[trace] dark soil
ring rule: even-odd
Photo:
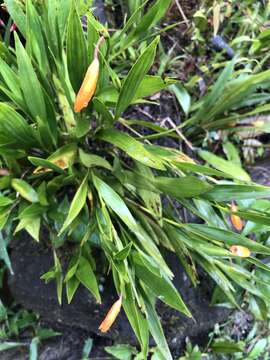
[[[57,337],[44,344],[40,351],[40,359],[63,360],[69,360],[78,359],[83,347],[84,340],[89,337],[94,339],[94,350],[100,352],[100,348],[115,343],[125,343],[137,345],[136,339],[123,311],[121,313],[111,331],[102,336],[97,329],[105,314],[116,299],[116,295],[110,278],[103,282],[102,305],[98,305],[90,294],[82,285],[78,290],[71,304],[67,304],[65,300],[62,306],[59,306],[57,301],[55,283],[52,282],[46,285],[40,278],[43,273],[49,270],[53,262],[52,253],[48,248],[36,243],[26,235],[14,241],[11,253],[11,259],[15,275],[9,276],[8,285],[13,297],[17,303],[28,309],[39,313],[44,324],[48,327],[63,333],[62,337]],[[199,344],[205,343],[209,332],[217,322],[222,322],[228,317],[228,310],[209,306],[213,285],[203,273],[200,274],[201,285],[194,289],[181,267],[178,259],[172,254],[166,254],[166,260],[175,275],[174,283],[194,316],[194,320],[185,317],[161,303],[157,303],[157,311],[161,317],[166,337],[171,349],[176,355],[180,354],[187,336]],[[17,354],[17,350],[11,350],[6,353],[0,353],[0,360],[13,359],[26,359],[22,357],[8,357],[10,353]],[[67,357],[68,351],[71,355]]]

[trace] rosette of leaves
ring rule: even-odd
[[[269,297],[255,285],[262,282],[251,269],[254,265],[268,274],[270,268],[254,257],[258,254],[262,257],[270,254],[270,248],[232,231],[226,216],[230,214],[229,201],[261,198],[270,195],[270,188],[250,183],[247,173],[235,174],[200,165],[179,151],[158,146],[141,138],[139,129],[135,135],[122,114],[131,105],[175,82],[175,80],[147,75],[154,61],[159,38],[151,36],[151,30],[167,10],[170,1],[157,0],[143,15],[141,6],[125,24],[124,28],[112,34],[88,12],[81,14],[80,4],[72,0],[51,0],[39,2],[7,0],[6,5],[21,34],[15,34],[15,49],[2,45],[0,64],[0,151],[2,167],[0,206],[0,223],[3,235],[0,241],[4,248],[9,237],[24,229],[37,241],[43,241],[41,228],[48,233],[56,265],[43,276],[44,280],[56,279],[59,303],[65,295],[70,303],[80,283],[87,287],[98,302],[102,302],[95,263],[103,262],[104,276],[111,270],[117,292],[123,296],[123,307],[141,346],[141,358],[147,358],[150,333],[158,345],[161,358],[172,359],[155,306],[157,298],[189,317],[192,315],[173,284],[173,274],[162,255],[162,249],[175,252],[195,286],[198,282],[196,265],[200,266],[214,279],[230,301],[237,306],[234,294],[236,288],[243,288],[267,303]],[[100,51],[101,68],[97,91],[89,107],[78,115],[73,110],[74,101],[87,68],[92,60],[95,45],[101,35],[107,39]],[[203,224],[187,224],[173,208],[176,202],[203,220]],[[140,55],[128,72],[122,70],[120,61],[132,45]],[[240,217],[269,225],[269,216],[257,210],[239,211]],[[62,247],[71,243],[74,250],[68,270],[64,275],[59,255]],[[229,251],[231,245],[247,246],[252,252],[252,257],[241,260]],[[82,29],[80,15],[87,16],[87,32]],[[3,252],[7,266],[11,268],[7,252]],[[61,293],[64,286],[67,295]]]

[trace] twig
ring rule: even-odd
[[[168,117],[167,117],[161,122],[161,126],[165,126],[164,125],[167,121],[171,126],[186,144],[193,152],[194,150],[193,146],[182,133],[172,120]]]
[[[187,26],[188,28],[189,26],[189,22],[180,4],[178,0],[175,0],[176,5]]]
[[[155,120],[153,116],[146,111],[140,108],[138,108],[138,111],[149,118],[150,119],[154,121]]]
[[[97,59],[98,57],[99,50],[101,46],[105,39],[104,36],[101,36],[98,41],[95,47],[94,52],[94,58]]]

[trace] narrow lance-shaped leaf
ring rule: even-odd
[[[135,271],[136,275],[140,280],[144,282],[146,286],[150,289],[152,293],[159,297],[161,300],[173,308],[181,312],[187,316],[191,318],[191,314],[178,292],[170,280],[166,276],[160,277],[154,274],[154,272],[150,270],[152,268],[150,264],[142,261],[139,256],[134,256],[135,266]]]
[[[16,52],[18,64],[20,84],[23,92],[24,97],[30,112],[34,118],[39,117],[43,120],[47,119],[46,118],[46,108],[43,94],[41,86],[33,67],[30,59],[27,53],[19,39],[18,35],[15,32],[15,38]]]
[[[67,34],[67,61],[70,80],[76,93],[79,89],[87,68],[87,53],[86,40],[83,31],[81,21],[79,16],[75,4],[71,8],[68,21]]]
[[[207,111],[220,97],[228,81],[232,75],[236,59],[232,59],[227,65],[222,72],[212,89],[210,93],[205,99],[202,105],[197,113],[194,118],[194,122],[207,122],[208,116]]]
[[[190,108],[191,102],[191,98],[189,94],[182,84],[178,83],[178,84],[171,85],[169,89],[174,93],[177,99],[185,114],[186,115],[188,115]]]
[[[257,199],[266,198],[270,196],[270,187],[257,185],[239,185],[230,183],[232,184],[220,184],[216,185],[209,191],[202,195],[205,199],[219,202],[222,201],[228,202],[229,201],[234,201],[248,199]]]
[[[21,33],[25,36],[26,36],[26,18],[25,14],[23,10],[23,4],[16,0],[6,0],[4,1],[7,6],[8,11],[14,21],[18,27]]]
[[[90,264],[88,260],[87,260],[83,257],[81,257],[79,261],[78,267],[76,272],[76,276],[79,281],[93,294],[96,299],[98,303],[101,303],[101,300],[98,287],[97,281],[94,273]]]
[[[28,149],[34,146],[37,146],[38,144],[36,133],[27,123],[22,116],[18,113],[10,106],[4,103],[0,103],[0,142],[2,146],[6,146],[19,149]]]
[[[127,153],[128,155],[137,160],[145,165],[162,170],[166,170],[161,160],[157,157],[144,148],[143,144],[137,141],[130,136],[119,131],[114,129],[103,130],[98,133],[98,138],[111,143]]]
[[[231,175],[236,179],[243,181],[250,181],[250,177],[249,176],[244,169],[243,170],[241,166],[235,164],[234,162],[226,160],[210,152],[203,150],[199,150],[199,156],[215,168]]]
[[[88,182],[88,174],[87,174],[84,179],[77,191],[72,201],[68,215],[59,233],[59,237],[73,221],[78,215],[82,209],[84,207],[87,195],[88,187],[87,180]]]
[[[0,72],[3,78],[6,85],[10,91],[11,97],[11,99],[21,107],[24,108],[24,101],[23,97],[22,92],[19,85],[19,78],[18,76],[12,68],[1,58],[0,59]]]
[[[173,275],[160,253],[159,250],[154,243],[147,233],[137,224],[129,209],[121,198],[112,188],[99,178],[97,176],[93,175],[94,184],[100,196],[104,201],[120,218],[126,225],[136,236],[139,240],[142,245],[146,250],[153,258],[156,262],[157,266],[159,266],[161,272],[163,272],[170,277],[174,276]]]
[[[25,181],[20,179],[13,179],[11,183],[12,186],[22,197],[30,202],[35,203],[39,201],[38,195],[34,188]]]
[[[150,331],[160,351],[163,356],[163,360],[171,360],[173,359],[164,334],[159,318],[154,306],[154,302],[152,298],[153,297],[146,294],[145,294],[144,298],[145,308],[146,306],[147,321],[149,328]]]
[[[172,1],[173,0],[157,0],[154,4],[141,19],[140,21],[131,33],[127,37],[125,42],[125,46],[126,46],[141,37],[144,37],[147,32],[150,29],[157,24],[160,20],[165,14],[169,7]]]
[[[116,212],[116,213],[129,228],[133,230],[137,230],[137,224],[130,211],[124,202],[116,192],[108,185],[96,176],[94,174],[93,177],[94,184],[99,194],[108,206]]]
[[[7,249],[7,244],[3,237],[1,230],[0,232],[0,259],[3,260],[9,270],[12,275],[13,273],[12,267],[11,263]]]
[[[42,32],[42,27],[39,15],[34,5],[32,0],[27,0],[26,3],[27,30],[27,49],[31,51],[35,57],[43,74],[46,75],[49,70],[49,65],[47,59],[46,47],[45,44]]]
[[[190,234],[194,233],[199,235],[203,237],[208,241],[219,241],[223,243],[228,246],[236,245],[240,245],[245,246],[250,249],[250,250],[260,254],[265,254],[270,255],[270,247],[268,247],[244,236],[236,233],[232,231],[213,227],[205,225],[195,224],[189,224],[184,226]]]
[[[123,111],[129,106],[133,99],[140,84],[144,77],[147,73],[152,65],[155,57],[157,45],[159,41],[159,37],[157,37],[144,51],[133,66],[125,79],[121,89],[118,101],[116,108],[115,116],[115,120],[117,120]]]

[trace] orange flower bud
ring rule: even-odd
[[[234,245],[230,247],[230,252],[235,255],[241,257],[245,258],[250,256],[251,253],[249,249],[246,247],[238,245]]]
[[[99,327],[99,330],[104,333],[108,331],[110,329],[119,313],[121,309],[122,303],[122,294],[119,299],[113,304],[106,316],[102,322]]]
[[[231,214],[230,218],[231,220],[231,222],[233,226],[236,230],[240,232],[243,228],[243,223],[241,219],[238,215]],[[237,207],[233,202],[231,205],[231,211],[233,212],[237,212]]]
[[[76,97],[74,106],[74,110],[76,113],[80,112],[83,108],[87,107],[95,92],[99,75],[99,61],[96,57],[90,65],[87,71],[84,79],[80,89]]]
[[[80,89],[76,97],[74,106],[74,110],[76,113],[80,112],[83,108],[87,107],[93,96],[96,90],[99,74],[99,66],[98,53],[101,46],[105,38],[102,36],[98,41],[95,48],[94,55],[94,59],[88,68],[84,79]]]

